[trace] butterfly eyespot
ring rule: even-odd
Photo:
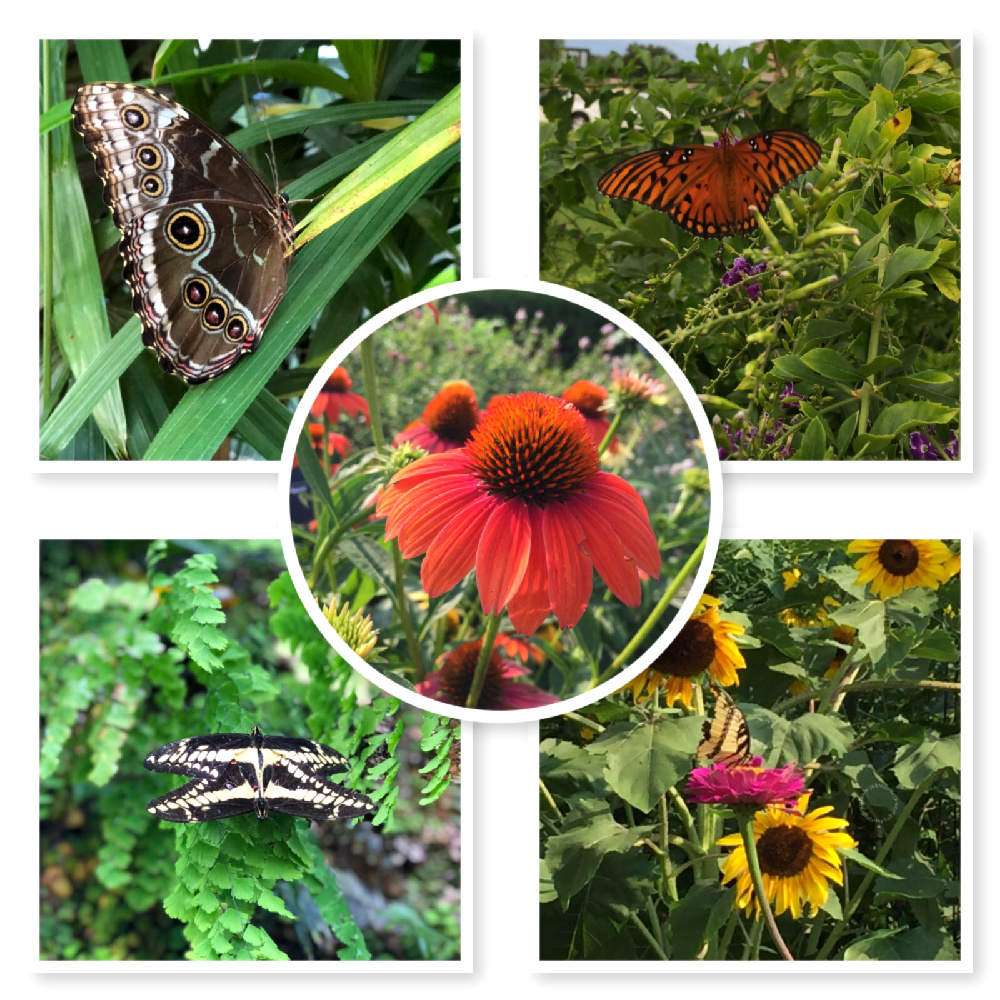
[[[144,193],[149,196],[154,198],[159,196],[163,193],[164,187],[162,179],[155,175],[150,175],[142,179],[141,186]]]
[[[147,144],[139,147],[136,152],[136,157],[141,166],[148,170],[156,170],[162,165],[163,161],[162,152],[155,146]]]
[[[226,327],[224,334],[227,340],[236,343],[242,340],[247,331],[246,324],[242,317],[234,316],[230,320]]]
[[[202,315],[202,321],[206,328],[213,331],[221,328],[226,321],[228,314],[228,306],[220,299],[216,298],[210,300],[204,307]]]
[[[120,117],[123,124],[130,130],[139,131],[148,127],[150,123],[150,116],[143,108],[135,104],[131,104],[122,108]]]
[[[206,228],[199,216],[188,210],[181,209],[175,212],[170,216],[164,228],[167,237],[174,246],[183,251],[189,252],[199,249],[206,240]]]
[[[208,299],[210,292],[209,286],[205,280],[200,278],[193,278],[188,280],[185,284],[183,293],[185,302],[193,308],[199,309]]]

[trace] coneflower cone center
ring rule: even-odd
[[[761,865],[762,872],[774,877],[793,877],[799,875],[807,866],[812,856],[813,849],[810,837],[798,827],[790,826],[777,826],[765,830],[757,842],[757,850]]]
[[[438,678],[441,693],[439,698],[449,704],[464,706],[472,685],[481,649],[481,640],[461,645],[446,655],[439,669]],[[500,653],[494,651],[487,666],[486,676],[477,706],[482,709],[496,709],[500,707],[503,683],[503,670]]]
[[[494,399],[466,447],[466,454],[471,461],[471,471],[491,493],[509,499],[518,499],[544,507],[548,503],[563,500],[583,489],[599,468],[598,452],[583,417],[575,407],[563,400],[537,393],[523,393]]]
[[[352,380],[344,368],[338,366],[330,375],[322,391],[329,393],[345,393],[350,391],[353,385]]]
[[[454,442],[466,442],[477,423],[479,418],[477,401],[473,390],[467,383],[459,382],[444,387],[427,406],[422,414],[422,418],[428,427],[441,437]]]
[[[650,665],[649,669],[670,676],[689,678],[698,675],[709,668],[716,654],[714,634],[710,625],[700,620],[688,620],[676,638]]]
[[[905,576],[911,574],[917,567],[919,563],[919,553],[916,547],[908,540],[885,540],[879,548],[879,562],[886,571],[897,576]]]
[[[592,382],[585,380],[580,380],[568,388],[561,398],[571,403],[586,416],[594,418],[601,415],[601,408],[607,399],[608,393],[604,388]]]

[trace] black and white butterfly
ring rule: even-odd
[[[349,770],[348,760],[331,748],[311,740],[279,736],[264,736],[257,725],[249,734],[211,734],[170,742],[148,753],[143,766],[152,771],[182,774],[196,779],[148,803],[147,810],[156,817],[173,822],[201,822],[254,812],[263,820],[270,811],[317,820],[343,819],[365,815],[375,809],[375,803],[364,795],[327,780],[325,776]]]

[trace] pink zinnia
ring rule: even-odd
[[[435,395],[424,409],[421,419],[413,422],[396,435],[393,441],[394,447],[409,442],[433,454],[454,450],[464,446],[478,422],[480,415],[475,394],[471,386],[466,381],[454,381],[448,383]]]
[[[587,426],[593,437],[595,445],[599,447],[610,427],[610,423],[601,409],[608,398],[608,391],[601,386],[588,380],[578,380],[565,390],[561,397],[578,409],[583,416]],[[609,443],[607,451],[613,455],[617,450],[617,437]]]
[[[516,680],[530,673],[528,668],[502,656],[494,647],[486,671],[486,676],[477,708],[491,710],[507,710],[529,708],[559,702],[560,698],[544,691],[529,683]],[[469,694],[482,646],[482,640],[474,640],[463,644],[441,657],[438,670],[430,674],[415,687],[418,692],[436,700],[463,707]]]
[[[641,602],[640,570],[658,578],[661,561],[657,542],[640,495],[620,477],[600,470],[597,448],[578,409],[554,397],[531,392],[495,398],[464,448],[418,460],[394,475],[378,504],[377,514],[387,516],[386,539],[397,538],[404,559],[427,553],[420,570],[423,589],[432,598],[456,586],[474,567],[483,612],[497,615],[506,607],[515,629],[528,636],[553,611],[561,627],[573,627],[584,613],[591,597],[594,568],[619,600],[634,608]]]
[[[362,414],[366,422],[370,422],[368,403],[363,396],[351,391],[353,383],[344,367],[337,367],[330,375],[323,389],[318,395],[310,407],[311,414],[317,418],[326,415],[332,424],[338,421],[341,409],[350,417],[354,418]]]
[[[770,806],[793,811],[804,790],[803,773],[794,763],[780,768],[761,768],[761,757],[755,757],[750,765],[730,766],[719,764],[693,769],[689,774],[684,796],[691,802],[729,805],[749,804],[763,807]]]

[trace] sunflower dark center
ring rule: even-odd
[[[714,634],[710,625],[700,620],[688,620],[678,635],[662,654],[648,668],[663,674],[681,677],[693,677],[708,669],[716,656],[716,648]]]
[[[779,826],[766,830],[756,844],[762,872],[774,877],[795,877],[804,871],[812,858],[813,850],[812,840],[801,828],[793,826]]]
[[[879,548],[879,561],[881,565],[888,573],[898,576],[906,576],[915,571],[919,563],[919,553],[916,547],[908,540],[885,540]]]
[[[490,493],[509,499],[518,499],[541,506],[565,499],[583,489],[599,468],[598,452],[580,412],[564,400],[537,393],[523,393],[494,399],[467,444],[466,453],[471,460],[473,471]]]
[[[423,413],[422,418],[426,425],[440,437],[461,444],[466,442],[478,423],[479,413],[475,394],[467,383],[455,383],[446,387],[428,404]]]
[[[438,681],[440,686],[439,698],[449,704],[464,706],[472,684],[481,649],[481,641],[474,641],[462,645],[446,655],[439,669]],[[494,710],[502,708],[503,678],[502,659],[495,649],[487,667],[487,672],[477,708]]]

